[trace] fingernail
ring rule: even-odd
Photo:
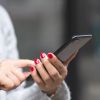
[[[54,56],[50,53],[48,53],[48,58],[52,59],[53,57]]]
[[[41,59],[45,58],[45,53],[41,53],[40,56],[40,58],[43,58]]]
[[[32,66],[30,66],[30,71],[33,72],[34,71],[34,67]]]
[[[34,59],[35,64],[39,64],[40,62],[40,60],[38,59]]]

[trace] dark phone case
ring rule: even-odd
[[[77,36],[73,36],[71,41],[68,43],[63,44],[58,50],[53,53],[64,63],[66,63],[66,62],[70,56],[74,54],[75,53],[77,53],[80,49],[81,48],[92,39],[92,35],[75,35]]]

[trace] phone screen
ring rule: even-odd
[[[76,52],[78,52],[80,49],[81,48],[92,39],[92,35],[75,35],[77,36],[73,36],[71,41],[68,43],[63,44],[58,50],[53,53],[63,62],[67,62],[66,61],[70,56]]]

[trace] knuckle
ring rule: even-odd
[[[22,81],[25,80],[25,76],[23,75],[21,76],[20,77],[21,82]]]
[[[66,76],[68,74],[68,70],[66,68],[65,73]]]
[[[36,82],[39,86],[41,83],[40,81],[36,81]]]
[[[41,62],[45,65],[48,65],[49,61],[46,59]]]
[[[39,80],[35,82],[39,85],[42,85],[42,81]]]
[[[14,87],[14,84],[10,84],[9,87],[10,88]]]
[[[53,77],[57,77],[58,76],[58,72],[54,72],[54,74],[53,72],[51,76]]]
[[[55,64],[59,63],[57,61],[57,59],[56,57],[53,61],[54,65]]]
[[[67,68],[64,66],[62,71],[61,74],[64,79],[67,75],[68,73],[68,72]]]
[[[36,81],[37,77],[39,77],[38,73],[36,72],[33,74],[31,74],[33,79],[35,79]]]
[[[67,72],[65,72],[64,77],[66,77],[67,76]]]
[[[46,76],[44,80],[47,84],[48,81],[49,83],[50,77],[48,76],[47,77]]]
[[[7,87],[7,89],[10,89],[14,87],[15,86],[14,83],[10,83]]]
[[[67,75],[68,71],[67,68],[64,66],[64,73],[66,73]]]
[[[18,80],[16,82],[16,86],[18,86],[21,82]]]
[[[67,76],[67,69],[62,75],[64,78]]]
[[[59,73],[60,72],[56,72],[52,74],[52,77],[57,83],[60,79],[61,81],[61,77]]]

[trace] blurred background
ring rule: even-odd
[[[16,34],[18,41],[18,46],[20,57],[21,58],[25,58],[32,59],[38,57],[39,57],[40,52],[53,52],[62,45],[65,41],[69,41],[73,35],[78,34],[93,34],[93,40],[84,47],[78,54],[77,58],[71,62],[71,63],[68,68],[69,70],[69,74],[67,78],[66,77],[66,81],[68,84],[72,93],[72,100],[100,100],[100,48],[100,44],[99,46],[100,40],[100,1],[98,0],[0,0],[0,4],[4,6],[6,8],[10,15],[12,19],[15,28]],[[27,83],[29,84],[32,82],[30,81]]]

